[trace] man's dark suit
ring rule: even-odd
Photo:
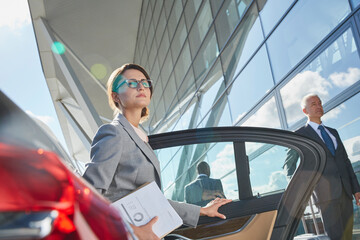
[[[310,125],[306,124],[295,132],[313,139],[320,143],[326,151],[327,157],[325,168],[314,192],[314,198],[315,202],[321,209],[325,230],[331,239],[347,239],[343,233],[346,232],[351,236],[353,216],[352,194],[360,192],[360,187],[348,156],[338,133],[335,129],[326,127],[336,139],[337,143],[337,146],[334,157],[330,152],[323,141],[316,132]],[[293,169],[294,165],[292,161],[295,159],[294,154],[288,154],[288,158],[289,158],[285,164],[289,170]],[[293,159],[290,162],[289,159]]]
[[[216,198],[217,197],[225,198],[222,185],[221,180],[217,179],[213,179],[209,177],[204,174],[201,174],[192,182],[185,186],[185,199],[187,203],[191,203],[200,206],[204,206],[212,200]]]

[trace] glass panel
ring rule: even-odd
[[[174,92],[176,92],[176,88],[177,90],[175,83],[174,75],[172,74],[165,88],[163,94],[165,102],[164,100],[164,102],[166,111],[168,111],[171,103],[172,103],[173,100],[175,95],[174,96]]]
[[[149,56],[148,61],[148,62],[150,66],[150,68],[153,68],[155,59],[157,52],[157,48],[158,50],[155,38],[152,45],[150,48]]]
[[[220,63],[219,60],[216,65],[212,71],[209,75],[208,79],[204,82],[199,91],[202,95],[200,96],[201,100],[200,109],[199,107],[200,113],[199,112],[198,124],[210,109],[214,103],[214,100],[218,98],[220,90],[220,93],[224,91],[225,86],[223,81],[224,81]]]
[[[146,18],[145,16],[144,27],[145,32],[146,34],[149,29],[150,24],[152,16],[151,4],[148,4],[148,8],[146,12]]]
[[[219,52],[217,44],[216,37],[214,30],[214,28],[211,28],[208,35],[204,41],[202,46],[198,54],[195,59],[193,64],[196,81],[198,85],[206,74],[208,72],[207,71],[212,64],[218,56]]]
[[[232,0],[228,0],[226,1],[225,1],[217,17],[215,22],[216,28],[218,31],[217,38],[218,36],[219,45],[220,50],[224,45],[232,32],[233,32],[239,21],[245,12],[245,11],[252,1],[251,0],[239,1]]]
[[[156,57],[154,60],[154,64],[152,69],[150,73],[150,77],[153,81],[154,85],[154,89],[159,81],[160,82],[158,78],[159,78],[160,71],[158,61]]]
[[[189,30],[195,18],[197,12],[201,4],[202,0],[188,0],[185,7],[185,14],[187,30],[188,28]]]
[[[169,48],[170,44],[168,37],[167,31],[165,28],[165,32],[163,36],[162,41],[159,46],[158,54],[158,58],[160,66],[160,68],[162,67],[167,53]]]
[[[187,41],[186,41],[181,53],[177,62],[174,70],[175,70],[176,81],[179,83],[181,83],[182,82],[185,75],[186,74],[191,63],[191,58],[189,49],[189,45]],[[171,94],[173,94],[177,91],[175,91]]]
[[[221,55],[221,57],[225,74],[225,80],[228,82],[232,80],[240,71],[263,40],[263,36],[258,15],[256,8],[256,4],[253,4],[245,16],[239,27],[237,29],[229,43]]]
[[[173,70],[173,65],[171,57],[171,52],[169,51],[165,61],[162,69],[161,70],[161,76],[163,84],[163,86],[167,86],[166,85],[169,79],[170,75]]]
[[[161,8],[162,10],[163,0],[156,0],[156,3],[153,15],[153,19],[152,20],[155,27],[156,29],[157,24],[160,14]]]
[[[216,16],[216,14],[221,6],[223,1],[224,0],[210,0],[210,2],[212,10],[213,16]]]
[[[238,199],[238,187],[236,174],[236,170],[233,142],[222,142],[220,143],[212,144],[209,151],[206,154],[206,160],[210,166],[210,177],[215,179],[219,179],[222,183],[223,188],[225,197],[229,199]]]
[[[173,40],[171,46],[172,44],[171,49],[174,63],[175,62],[176,62],[185,40],[187,36],[187,33],[184,20],[184,17],[182,17],[180,21],[177,29]]]
[[[225,95],[220,99],[218,100],[216,104],[206,118],[208,118],[206,122],[206,127],[225,126],[231,126],[232,121],[231,118],[228,105],[227,96]],[[220,88],[219,92],[222,92],[221,88]]]
[[[303,97],[304,96],[309,93],[317,93],[322,100],[323,104],[327,102],[342,91],[352,85],[360,79],[360,60],[356,45],[353,37],[352,30],[348,29],[327,48],[280,90],[282,100],[285,110],[287,121],[289,127],[301,119],[305,117],[302,111],[300,104]]]
[[[274,97],[271,98],[271,99],[258,109],[254,115],[253,115],[242,124],[240,125],[245,126],[253,126],[262,127],[277,128],[279,129],[281,127],[277,108]]]
[[[236,199],[238,195],[237,177],[234,173],[235,165],[233,143],[224,142],[215,144],[201,144],[187,145],[180,148],[176,147],[158,150],[155,151],[159,159],[160,163],[162,178],[162,184],[165,195],[173,200],[182,201],[199,205],[204,206],[210,201],[214,199],[218,196],[234,197]],[[198,184],[187,187],[191,182],[196,181],[198,175],[197,170],[197,163],[205,161],[205,172],[207,167],[211,169],[209,176],[215,180],[209,180],[215,182],[216,187],[209,189],[205,183],[200,190]],[[225,181],[223,186],[222,182],[222,177]],[[198,170],[202,172],[203,167]],[[199,190],[202,194],[197,194]],[[170,161],[165,160],[170,159]]]
[[[172,6],[175,1],[170,1],[166,0],[165,2],[164,0],[164,7],[166,15],[167,20],[169,17]]]
[[[238,170],[241,170],[248,166],[240,166],[236,168],[235,161],[234,146],[233,142],[220,142],[218,143],[194,144],[178,147],[172,147],[155,151],[159,159],[162,177],[162,183],[164,194],[170,199],[178,201],[183,201],[202,206],[218,196],[222,196],[234,200],[239,199],[239,190],[237,174]],[[253,195],[261,196],[283,192],[287,187],[289,181],[285,174],[283,167],[290,149],[282,146],[264,143],[245,142],[245,150],[249,160],[250,173],[249,177],[251,184]],[[212,189],[206,184],[210,182],[212,183]],[[238,161],[244,164],[248,164],[243,161]],[[199,173],[204,174],[199,176]]]
[[[179,20],[181,16],[182,10],[183,10],[182,1],[174,1],[174,5],[173,6],[172,11],[169,18],[167,27],[170,40],[172,39],[176,28],[178,24]]]
[[[148,36],[146,40],[146,42],[148,49],[152,50],[151,49],[150,43],[151,44],[152,44],[154,39],[153,40],[155,32],[155,31],[152,23],[151,23],[149,28],[150,28],[148,32]]]
[[[308,0],[298,1],[291,11],[268,39],[268,44],[270,57],[274,73],[275,80],[279,81],[313,48],[350,13],[350,7],[347,0],[318,0],[316,1]]]
[[[165,116],[165,109],[163,96],[161,96],[159,101],[157,105],[156,106],[156,113],[154,117],[152,118],[150,126],[151,125],[154,129],[158,125],[160,120]]]
[[[190,125],[191,119],[194,109],[195,105],[196,105],[194,101],[191,105],[181,117],[179,121],[176,125],[173,131],[182,130],[192,128],[188,125]]]
[[[351,0],[351,1],[353,8],[355,8],[360,4],[360,0]]]
[[[229,104],[227,95],[224,95],[224,98],[227,100],[224,100],[225,102],[224,110],[223,111],[221,117],[217,126],[232,126],[232,123],[233,121],[231,117]]]
[[[203,40],[212,22],[212,16],[209,3],[208,0],[206,0],[203,5],[199,13],[197,18],[194,23],[189,35],[190,50],[191,50],[192,57],[195,57],[195,55]]]
[[[183,100],[185,96],[192,95],[191,93],[195,93],[196,88],[194,76],[193,71],[191,65],[190,68],[185,78],[182,83],[178,81],[178,85],[181,84],[176,94],[177,94],[180,101],[182,101]],[[179,80],[177,79],[176,79],[177,81]],[[180,102],[179,104],[181,104]]]
[[[258,3],[260,11],[260,17],[262,20],[262,24],[264,31],[264,32],[266,36],[270,32],[286,11],[291,5],[294,1],[295,0],[289,0],[285,1],[281,0],[257,0]]]
[[[161,13],[159,20],[159,21],[158,25],[156,29],[156,33],[155,35],[157,43],[160,43],[162,39],[162,35],[163,36],[166,25],[166,20],[165,13],[164,9]],[[166,34],[167,36],[167,33]]]
[[[266,51],[265,46],[263,46],[254,57],[230,87],[229,102],[234,122],[232,124],[236,124],[250,109],[252,107],[273,87],[273,81]]]
[[[246,148],[246,154],[249,158],[250,172],[250,178],[253,194],[258,196],[267,195],[273,193],[281,192],[285,191],[289,181],[283,169],[284,163],[287,157],[287,153],[289,149],[285,147],[276,145],[263,143],[256,143],[246,142],[245,146]]]

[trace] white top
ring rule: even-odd
[[[318,124],[314,122],[308,121],[308,123],[315,131],[324,142],[324,139],[322,137],[321,132],[318,128],[320,124]],[[337,147],[337,141],[336,139],[326,127],[321,123],[321,124],[324,128],[328,134],[331,138],[334,144],[335,150]]]
[[[142,130],[141,129],[134,126],[130,123],[130,124],[133,128],[137,134],[140,138],[141,139],[145,142],[148,142],[148,137],[146,133]]]

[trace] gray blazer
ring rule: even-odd
[[[149,144],[141,140],[128,121],[123,115],[118,114],[110,124],[102,125],[98,130],[93,140],[90,154],[91,158],[91,162],[87,164],[87,168],[84,173],[83,177],[107,198],[113,202],[124,196],[147,182],[155,181],[161,189],[160,164],[155,154]],[[169,200],[170,203],[183,220],[184,224],[194,227],[196,227],[200,213],[200,207],[190,204],[177,202]]]

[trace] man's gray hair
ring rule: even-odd
[[[311,97],[318,97],[320,100],[320,98],[317,94],[313,93],[310,93],[306,95],[302,98],[301,105],[302,109],[304,109],[306,105],[307,100]]]

